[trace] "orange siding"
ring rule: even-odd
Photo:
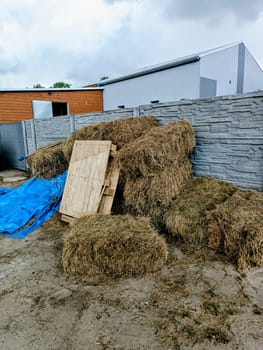
[[[71,115],[72,114],[77,114],[103,111],[103,90],[91,90],[89,91],[49,91],[45,92],[41,91],[37,92],[28,91],[12,91],[0,92],[0,123],[10,123],[25,120],[33,119],[32,100],[37,100],[57,102],[68,102]]]

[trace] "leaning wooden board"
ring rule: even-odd
[[[99,213],[106,215],[106,214],[110,214],[118,182],[120,170],[114,163],[112,159],[110,159],[108,164],[105,183],[107,185],[104,190],[102,196],[98,210],[98,214]]]
[[[73,150],[69,166],[67,178],[61,204],[60,211],[63,215],[75,218],[78,218],[85,215],[89,215],[97,213],[105,187],[104,186],[105,176],[111,148],[111,141],[83,141],[77,140],[74,144]]]

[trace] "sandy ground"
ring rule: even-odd
[[[82,281],[63,272],[61,261],[63,234],[67,229],[67,224],[62,224],[57,217],[23,240],[10,239],[0,235],[0,349],[7,350],[42,350],[50,349],[54,350],[139,349],[246,349],[250,350],[263,349],[263,269],[256,269],[240,273],[230,264],[206,251],[194,250],[173,243],[169,245],[170,252],[167,264],[161,271],[137,279],[101,280],[97,279]]]

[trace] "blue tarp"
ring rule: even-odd
[[[7,193],[11,190],[13,189],[7,188],[0,188],[0,196]]]
[[[22,239],[42,225],[46,221],[54,215],[59,209],[60,204],[64,188],[67,172],[50,180],[34,178],[29,180],[19,187],[18,188],[10,189],[0,188],[0,233],[7,235],[9,237]]]

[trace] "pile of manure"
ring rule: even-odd
[[[90,125],[80,129],[69,136],[64,142],[63,147],[63,151],[66,158],[69,163],[71,156],[72,152],[75,139],[76,140],[109,140],[116,145],[118,150],[126,144],[140,137],[143,133],[151,128],[159,125],[159,123],[155,117],[151,116],[144,116],[142,117],[133,117],[118,119],[112,121],[106,122],[102,122],[98,124],[94,125]]]
[[[234,193],[238,189],[232,184],[224,181],[209,177],[194,177],[189,183],[185,190],[176,199],[172,201],[170,208],[166,212],[164,216],[164,224],[167,230],[171,235],[171,236],[193,244],[203,244],[207,239],[205,218],[207,213],[218,205],[222,203]]]
[[[208,238],[209,246],[217,252],[225,254],[231,261],[235,263],[240,270],[246,269],[255,266],[263,266],[263,193],[246,190],[239,190],[222,204],[218,206],[208,214],[206,218],[208,229]]]
[[[154,223],[158,223],[160,217],[169,204],[171,200],[179,194],[184,189],[188,182],[192,177],[192,166],[188,157],[195,145],[195,136],[193,127],[186,120],[181,120],[167,125],[154,128],[146,132],[138,139],[124,146],[118,153],[116,162],[120,165],[120,181],[123,187],[123,192],[124,204],[128,213],[136,215],[144,215],[151,216]]]
[[[27,159],[28,166],[30,167],[33,176],[41,178],[52,178],[64,172],[68,167],[68,162],[64,155],[62,148],[63,144],[62,142],[55,142],[43,147],[39,148],[28,156]]]
[[[118,215],[114,216],[108,215],[95,215],[84,217],[78,220],[72,227],[64,239],[62,260],[64,271],[70,274],[86,277],[98,275],[102,274],[113,278],[139,276],[158,270],[165,264],[168,252],[166,243],[163,238],[158,235],[150,225],[149,219],[141,217],[133,217],[126,215]]]

